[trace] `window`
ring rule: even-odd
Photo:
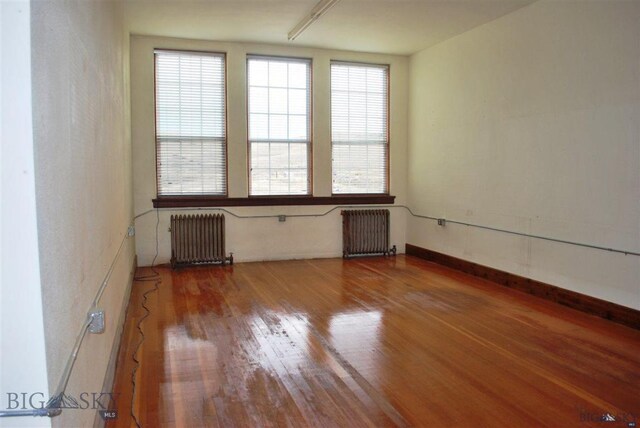
[[[336,62],[331,62],[331,117],[332,139],[332,190],[334,194],[388,194],[388,89],[389,67],[385,65],[372,65]]]
[[[310,170],[309,166],[311,138],[311,60],[273,57],[248,56],[248,115],[250,183],[249,192],[250,196],[265,195],[306,195],[310,193]]]
[[[225,54],[155,50],[155,61],[157,181],[158,196],[177,195],[227,195],[226,170]]]

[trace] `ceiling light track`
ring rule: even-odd
[[[291,41],[295,40],[301,34],[313,23],[326,13],[330,8],[341,0],[321,0],[306,17],[301,20],[288,34],[288,40]]]

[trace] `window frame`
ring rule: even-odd
[[[153,48],[153,82],[154,114],[154,139],[155,157],[156,199],[152,200],[155,209],[157,201],[165,200],[170,204],[175,200],[187,200],[192,198],[218,200],[228,199],[229,195],[229,175],[228,152],[228,69],[227,52],[208,51],[202,50],[183,49],[161,48]],[[224,101],[224,124],[225,128],[224,139],[225,162],[224,169],[225,184],[223,194],[180,195],[160,195],[159,190],[158,139],[157,80],[157,69],[156,52],[188,53],[200,55],[217,55],[222,56],[224,63],[223,71]]]
[[[247,151],[247,198],[252,199],[261,199],[266,200],[273,199],[274,203],[269,205],[280,205],[283,199],[298,199],[302,201],[309,198],[313,198],[314,181],[313,178],[313,152],[314,118],[313,112],[314,100],[314,94],[313,87],[314,79],[313,68],[314,62],[312,57],[302,57],[260,54],[247,53],[245,59],[245,86],[246,100],[245,98],[246,111],[245,115],[246,119]],[[256,59],[268,59],[301,61],[308,62],[309,69],[308,108],[308,131],[307,164],[307,178],[308,188],[306,194],[288,194],[254,195],[251,194],[251,145],[250,131],[249,78],[249,60]]]
[[[229,65],[227,52],[173,48],[153,47],[151,54],[153,65],[153,89],[154,151],[154,158],[156,170],[156,197],[151,200],[153,208],[203,208],[257,206],[308,206],[373,205],[387,204],[391,205],[395,203],[395,196],[388,194],[333,194],[329,196],[313,196],[314,176],[314,120],[314,58],[300,58],[311,60],[310,69],[310,122],[309,163],[308,167],[309,175],[309,195],[285,195],[281,196],[263,195],[250,196],[248,187],[250,170],[248,123],[248,78],[245,79],[245,99],[246,103],[247,161],[246,165],[247,183],[247,196],[237,197],[229,197],[229,106],[228,101],[229,94],[228,79]],[[219,54],[224,55],[225,63],[224,73],[225,107],[225,159],[226,195],[166,195],[162,196],[158,194],[157,147],[156,65],[154,53],[156,51],[190,52],[200,54]],[[386,65],[391,69],[391,65],[385,64],[362,63],[353,61],[334,60],[336,62],[371,65]],[[387,151],[387,187],[390,187],[389,159],[391,150]],[[390,121],[390,105],[391,101],[389,92],[387,104],[387,121]],[[390,146],[389,125],[387,125],[387,141]],[[279,57],[276,55],[271,55],[251,54],[256,56]],[[329,75],[328,89],[331,94],[331,80]],[[391,76],[389,70],[388,87],[391,83]],[[289,56],[279,56],[283,58],[296,58]],[[331,136],[332,130],[329,122],[329,131]]]
[[[329,66],[329,81],[330,125],[330,132],[331,152],[333,153],[333,135],[334,133],[332,121],[333,115],[333,82],[331,76],[331,68],[333,64],[381,67],[386,68],[387,77],[386,82],[386,142],[387,148],[386,152],[385,185],[385,191],[381,193],[333,193],[333,155],[331,157],[331,186],[332,196],[336,197],[349,196],[357,197],[376,196],[390,196],[391,181],[390,166],[391,138],[390,130],[391,100],[391,64],[365,62],[344,60],[337,60],[331,59]]]

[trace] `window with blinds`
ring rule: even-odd
[[[247,56],[248,100],[248,115],[250,182],[249,191],[251,196],[264,195],[305,195],[310,193],[310,178],[309,169],[311,130],[311,60],[304,59],[257,56]]]
[[[388,194],[388,111],[389,95],[388,91],[389,67],[385,65],[375,65],[331,62],[331,121],[332,143],[332,190],[334,194]]]
[[[226,168],[225,54],[209,53],[155,50],[156,135],[158,196],[177,195],[227,195]]]

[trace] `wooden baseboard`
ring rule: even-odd
[[[594,315],[640,330],[640,311],[562,288],[479,264],[406,243],[406,254],[418,257],[436,263],[479,277],[486,279],[504,286],[524,292],[586,313]]]
[[[125,323],[127,310],[130,299],[131,290],[134,280],[136,270],[138,266],[137,259],[137,255],[134,255],[134,259],[131,268],[119,318],[117,325],[117,330],[113,342],[108,365],[103,382],[101,392],[108,393],[112,393],[113,391],[117,361]],[[94,420],[93,428],[105,428],[106,422],[102,417],[99,410],[97,411]],[[129,415],[122,415],[123,418]]]

